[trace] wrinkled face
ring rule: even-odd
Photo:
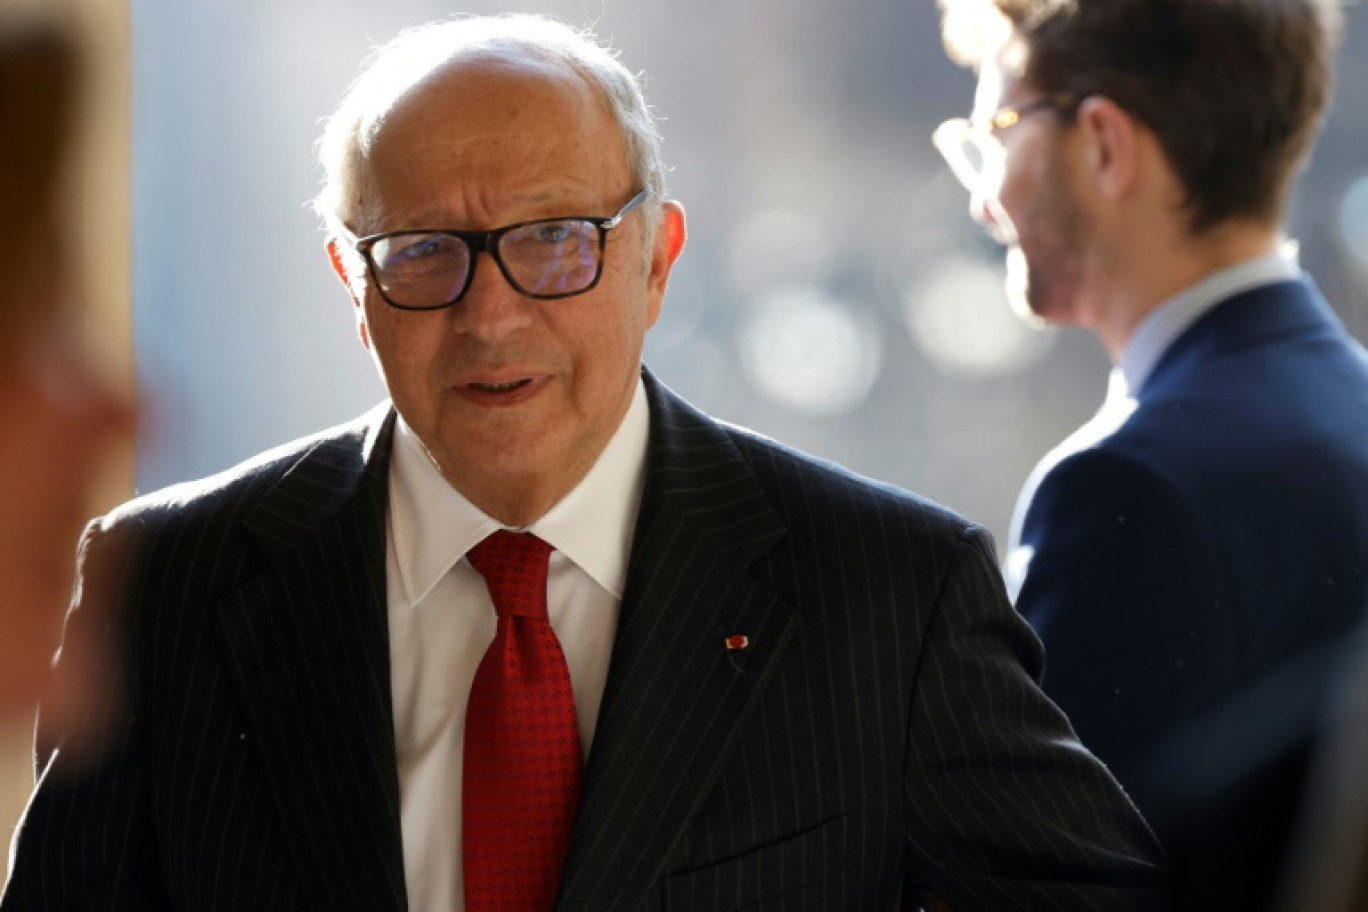
[[[1075,190],[1065,128],[1052,111],[1038,111],[995,133],[1003,151],[995,172],[973,204],[976,216],[985,222],[1007,222],[995,226],[995,234],[1007,241],[1007,287],[1009,299],[1017,311],[1057,323],[1075,323],[1080,317],[1084,255],[1090,223]],[[1041,95],[1006,75],[1000,67],[989,64],[981,70],[973,118],[986,120],[1005,105],[1027,106]]]
[[[91,509],[89,488],[108,453],[108,444],[132,431],[130,407],[94,374],[85,354],[74,342],[59,318],[45,315],[42,322],[0,340],[0,426],[5,430],[0,442],[0,588],[5,600],[0,608],[0,710],[30,710],[47,678],[48,666],[59,640],[64,609],[70,596],[77,535]]]
[[[586,293],[558,300],[532,300],[512,288],[488,254],[477,255],[473,280],[463,298],[449,308],[421,313],[389,307],[365,276],[350,276],[349,286],[358,305],[360,334],[376,361],[395,405],[450,483],[497,519],[496,506],[523,491],[562,497],[586,473],[624,417],[638,380],[644,334],[657,318],[673,253],[666,255],[663,229],[648,252],[641,209],[608,233],[601,281]],[[531,220],[569,216],[613,216],[635,193],[620,131],[600,94],[578,75],[553,66],[483,56],[451,62],[407,94],[387,113],[358,179],[356,214],[348,216],[357,235],[421,228],[488,230]]]

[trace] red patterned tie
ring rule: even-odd
[[[578,801],[582,770],[580,740],[570,677],[564,655],[548,620],[546,596],[547,569],[551,546],[531,534],[499,531],[480,542],[468,555],[470,562],[485,579],[498,616],[496,636],[477,669],[468,702],[464,752],[463,803],[463,866],[466,912],[544,912],[551,909],[558,891]]]

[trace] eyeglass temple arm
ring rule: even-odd
[[[347,227],[339,222],[336,225],[333,233],[339,239],[344,241],[355,250],[359,246],[360,238],[352,233]]]
[[[609,230],[616,227],[631,211],[644,203],[650,196],[649,188],[644,187],[619,210],[617,214],[602,223],[600,227],[604,230]]]

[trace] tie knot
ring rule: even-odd
[[[553,549],[549,544],[530,533],[519,533],[502,530],[492,534],[476,545],[467,555],[472,565],[484,578],[499,617],[510,615],[539,618],[547,618],[546,589],[549,555]]]

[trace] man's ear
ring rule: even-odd
[[[682,205],[675,200],[665,200],[662,205],[661,221],[657,227],[652,248],[648,284],[649,305],[648,326],[652,326],[658,317],[672,267],[685,246],[687,235],[685,215]]]
[[[1082,147],[1083,163],[1097,193],[1106,199],[1115,201],[1127,194],[1138,181],[1142,162],[1143,126],[1129,113],[1110,99],[1102,96],[1092,96],[1080,103],[1076,116]]]
[[[347,267],[341,250],[335,238],[330,238],[325,245],[330,263],[334,272],[347,290],[354,304],[358,335],[362,343],[368,350],[371,348],[368,330],[365,321],[365,313],[362,298],[353,282]]]
[[[359,305],[358,297],[353,289],[351,279],[341,250],[335,238],[330,238],[326,244],[326,249],[332,269],[352,297],[354,302]]]

